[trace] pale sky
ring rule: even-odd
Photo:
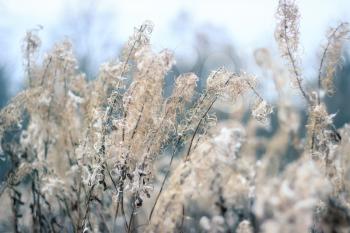
[[[117,48],[132,34],[133,28],[147,19],[153,21],[155,27],[152,39],[155,49],[169,48],[175,51],[175,53],[190,54],[190,47],[193,42],[194,33],[204,26],[209,24],[225,31],[225,41],[234,44],[239,55],[243,60],[248,70],[253,66],[252,54],[255,49],[261,47],[275,48],[273,33],[275,25],[275,12],[278,0],[218,0],[214,1],[196,0],[176,0],[171,1],[157,0],[138,1],[134,0],[102,0],[98,1],[86,0],[0,0],[0,62],[15,67],[21,67],[21,57],[20,46],[26,30],[42,25],[45,29],[40,33],[45,49],[49,48],[53,43],[60,40],[66,36],[70,37],[72,33],[80,33],[71,29],[80,22],[78,17],[67,22],[65,17],[68,13],[74,16],[82,9],[88,9],[87,12],[91,11],[97,22],[91,22],[90,38],[78,45],[78,49],[85,49],[84,44],[94,44],[94,48],[89,48],[91,54],[100,61],[116,55],[117,51],[111,50],[100,50],[102,41],[113,45]],[[350,0],[298,0],[301,16],[301,42],[306,72],[312,74],[317,60],[316,54],[327,28],[333,26],[342,21],[350,21]],[[16,70],[13,74],[10,81],[15,88],[22,79],[21,70]],[[176,22],[182,21],[186,23],[176,30]],[[215,38],[219,41],[223,38]]]

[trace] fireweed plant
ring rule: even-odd
[[[347,156],[350,150],[350,125],[337,130],[333,124],[334,114],[329,114],[323,100],[325,95],[335,94],[333,79],[341,58],[343,44],[348,38],[349,28],[346,22],[328,31],[321,49],[316,88],[304,86],[299,51],[299,15],[297,6],[293,0],[279,1],[275,37],[287,66],[282,66],[270,56],[268,49],[257,49],[254,54],[257,63],[272,79],[279,97],[272,108],[258,92],[258,83],[255,77],[244,72],[233,73],[223,67],[211,72],[201,93],[196,86],[199,77],[192,73],[181,74],[175,80],[171,94],[166,98],[163,92],[164,78],[176,62],[170,50],[156,52],[151,49],[150,37],[153,27],[149,21],[137,28],[124,47],[119,59],[102,64],[97,79],[89,81],[78,69],[71,43],[67,40],[57,44],[41,58],[39,51],[41,43],[37,30],[28,31],[23,42],[24,65],[28,82],[26,89],[13,98],[0,113],[0,131],[2,160],[10,160],[11,168],[0,188],[0,231],[5,232],[235,232],[243,233],[269,232],[348,232],[350,228],[350,160]],[[233,119],[218,124],[214,109],[223,102],[233,106],[243,98],[249,99]],[[291,100],[293,95],[286,80],[290,80],[304,100],[308,114],[307,126],[302,126],[300,113]],[[256,132],[269,124],[269,117],[273,112],[279,125],[271,137],[263,137]],[[307,128],[307,136],[301,137],[299,131]],[[294,159],[287,159],[291,152]],[[247,120],[247,112],[251,113]]]

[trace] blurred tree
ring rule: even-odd
[[[9,96],[8,89],[8,83],[6,80],[6,74],[5,67],[2,65],[0,65],[0,109],[1,109],[5,106],[8,101]],[[9,162],[10,161],[1,159],[3,155],[1,153],[0,156],[0,182],[3,181],[5,176],[8,171],[9,166]]]
[[[111,59],[117,55],[118,49],[116,30],[117,30],[114,24],[116,21],[114,12],[108,9],[102,8],[98,2],[91,0],[86,0],[83,5],[75,6],[74,3],[67,2],[60,24],[60,30],[52,32],[53,41],[57,41],[58,38],[63,35],[68,35],[68,38],[72,41],[75,52],[79,61],[79,69],[86,74],[89,79],[95,78],[98,70],[98,64],[101,64],[105,60]]]
[[[1,66],[0,64],[0,110],[3,106],[4,107],[8,100],[8,82],[6,80],[6,74],[4,66]]]

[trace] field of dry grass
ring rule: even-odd
[[[170,96],[164,95],[164,78],[176,62],[170,50],[152,51],[150,37],[154,26],[149,21],[136,28],[125,45],[118,59],[102,64],[97,78],[89,81],[78,69],[72,46],[68,40],[58,43],[45,55],[39,53],[41,42],[37,30],[27,31],[22,47],[26,69],[27,87],[10,101],[0,112],[1,158],[10,162],[11,168],[0,188],[0,232],[9,232],[236,232],[241,233],[308,232],[317,233],[350,232],[350,124],[336,130],[333,123],[334,113],[327,112],[324,97],[337,94],[333,84],[335,73],[340,64],[343,45],[348,38],[349,28],[347,23],[342,23],[326,32],[325,43],[320,45],[321,54],[317,71],[317,85],[305,86],[299,47],[299,12],[294,0],[280,0],[277,11],[275,36],[284,66],[274,60],[267,49],[258,49],[255,54],[257,64],[270,76],[259,78],[248,72],[232,72],[223,67],[211,72],[202,91],[197,86],[198,77],[192,73],[181,74],[174,81]],[[272,79],[279,99],[269,104],[259,92],[259,84],[268,78]],[[238,105],[229,120],[219,121],[216,115],[217,108],[232,108]],[[301,111],[293,101],[297,95],[303,98],[303,105],[307,112],[307,123],[303,124]],[[271,128],[271,118],[278,123],[268,137],[260,132]]]

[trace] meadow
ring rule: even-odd
[[[275,39],[279,49],[281,63],[274,60],[266,47],[255,51],[256,62],[269,77],[257,77],[248,71],[233,72],[224,67],[212,71],[206,80],[205,88],[198,88],[199,77],[193,73],[180,74],[172,83],[171,94],[164,93],[164,78],[176,62],[171,50],[153,51],[151,41],[152,23],[147,21],[135,29],[117,59],[101,64],[97,78],[89,81],[79,68],[70,40],[59,42],[47,53],[40,53],[41,42],[38,29],[28,31],[24,38],[22,48],[25,68],[26,88],[15,96],[0,112],[0,159],[12,165],[0,187],[0,232],[7,232],[205,232],[269,233],[288,232],[337,233],[350,231],[350,124],[339,128],[334,127],[333,120],[337,112],[328,112],[324,99],[338,94],[334,84],[335,73],[341,65],[343,46],[349,38],[349,25],[345,22],[330,28],[325,34],[324,44],[320,44],[320,57],[314,84],[306,85],[301,63],[299,23],[301,17],[294,0],[281,0],[276,11]],[[260,86],[267,78],[272,81],[278,98],[273,103],[264,99]],[[224,119],[217,114],[219,108],[235,108],[235,113]],[[302,99],[301,107],[294,104],[297,97]],[[300,107],[307,113],[306,124]],[[275,126],[271,131],[272,119]]]

